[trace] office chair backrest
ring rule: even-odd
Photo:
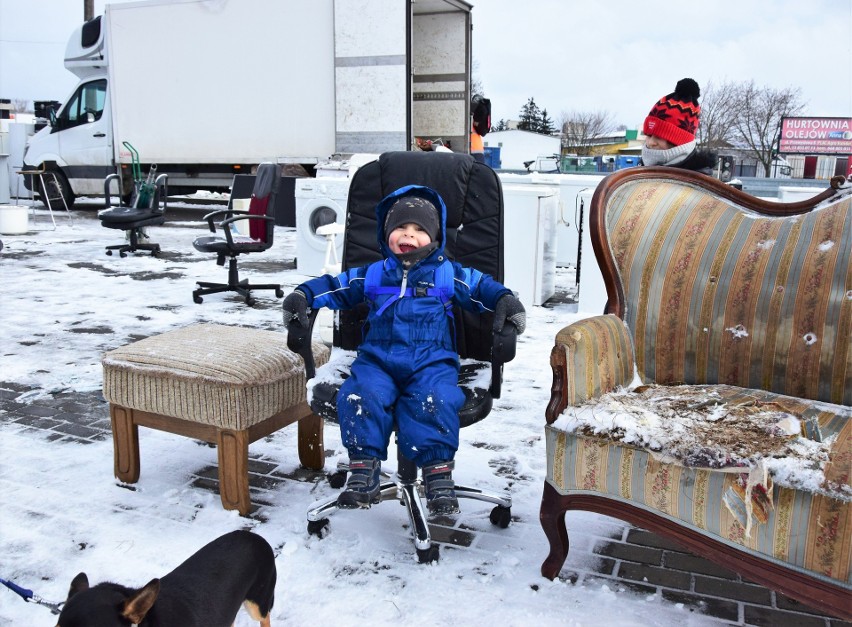
[[[377,230],[375,209],[378,202],[388,194],[406,185],[415,184],[430,187],[440,194],[447,208],[447,240],[445,250],[450,259],[482,271],[501,281],[503,276],[503,198],[500,180],[491,168],[474,160],[470,155],[439,152],[389,152],[360,168],[353,176],[349,190],[342,264],[345,269],[369,264],[382,258],[376,237]],[[461,357],[488,360],[491,352],[493,315],[487,314],[479,315],[457,309],[455,313],[457,349]],[[340,313],[340,323],[335,336],[335,344],[347,349],[355,349],[362,339],[362,325],[367,309]]]
[[[249,207],[249,214],[254,215],[260,215],[274,218],[275,210],[275,203],[277,196],[278,184],[281,177],[281,168],[278,164],[270,163],[261,163],[258,167]],[[249,234],[251,238],[272,245],[275,222],[271,221],[249,220]]]

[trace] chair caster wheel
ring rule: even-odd
[[[339,489],[343,487],[346,483],[347,473],[344,471],[339,471],[328,475],[328,481],[330,486],[335,489]]]
[[[503,529],[508,527],[511,521],[511,508],[509,508],[498,505],[490,512],[489,516],[491,523]]]
[[[308,521],[307,529],[310,536],[311,535],[316,536],[322,539],[327,535],[329,526],[329,519],[325,518],[317,521]]]
[[[151,256],[154,257],[159,257],[160,253],[161,252],[159,248],[156,249],[151,251]]]
[[[107,250],[106,253],[107,256],[112,256],[113,252],[112,250]]]
[[[203,298],[201,296],[193,294],[193,300],[196,304],[200,304],[203,302]]]
[[[256,299],[255,299],[251,297],[246,297],[245,301],[246,305],[250,306],[254,306],[256,303]]]
[[[280,289],[276,289],[275,292],[276,297],[281,298],[285,295],[284,294],[283,290],[279,288]]]
[[[417,552],[419,563],[424,564],[436,562],[439,560],[439,545],[433,544],[427,549],[417,549]]]
[[[122,258],[126,258],[127,256],[128,255],[124,252],[120,252],[120,257]]]

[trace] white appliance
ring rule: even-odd
[[[607,295],[602,276],[592,245],[589,227],[589,217],[591,200],[595,189],[586,189],[577,194],[578,203],[582,203],[583,207],[582,236],[580,245],[581,259],[579,269],[579,287],[577,311],[592,314],[602,314],[607,301]]]
[[[316,232],[318,228],[331,223],[345,225],[346,211],[350,178],[324,177],[322,178],[300,178],[295,181],[296,255],[296,268],[299,273],[310,276],[322,275],[326,260],[327,240],[326,236]],[[336,251],[338,259],[342,257],[344,235],[336,236]]]
[[[557,230],[557,250],[556,265],[560,267],[575,267],[579,264],[581,235],[580,231],[584,218],[584,210],[588,210],[588,201],[582,206],[579,196],[580,192],[590,190],[592,194],[604,176],[576,174],[552,174],[550,175],[534,175],[534,181],[539,178],[546,184],[557,184],[560,190],[559,215]]]
[[[513,184],[503,185],[504,205],[504,284],[516,293],[525,307],[542,304],[555,294],[556,256],[556,231],[559,191],[557,187],[534,184]]]
[[[578,198],[579,191],[589,189],[594,190],[604,177],[600,175],[559,173],[532,173],[528,175],[505,173],[499,173],[502,182],[510,184],[519,183],[559,186],[559,204],[557,228],[556,265],[560,267],[575,267],[579,265],[580,243],[580,226],[582,222],[581,208]]]
[[[797,202],[810,199],[825,190],[821,188],[815,187],[786,187],[782,186],[778,188],[778,200],[783,203],[788,203]]]

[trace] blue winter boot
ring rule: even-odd
[[[428,509],[432,515],[449,515],[459,513],[459,505],[455,490],[455,485],[451,474],[454,467],[454,461],[439,461],[423,467],[422,474],[425,485]]]
[[[374,503],[379,503],[381,461],[375,458],[364,458],[362,459],[350,459],[349,466],[349,476],[344,491],[338,496],[337,503],[338,507],[346,509],[363,508],[368,508]]]

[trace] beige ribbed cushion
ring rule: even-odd
[[[303,360],[286,347],[286,333],[212,324],[197,324],[144,339],[105,353],[102,360],[104,371],[103,393],[108,402],[121,406],[236,430],[245,429],[305,400],[306,392]],[[328,361],[329,351],[323,344],[314,344],[313,348],[317,366]]]

